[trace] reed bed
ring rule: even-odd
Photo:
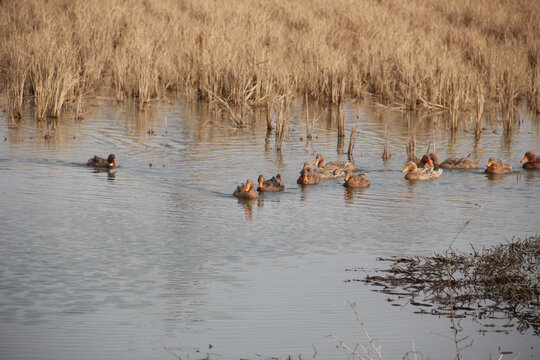
[[[407,1],[389,0],[372,1],[294,0],[236,0],[228,3],[211,0],[104,1],[28,0],[5,0],[0,3],[0,85],[3,89],[3,108],[10,118],[20,118],[26,98],[34,105],[36,118],[57,117],[67,108],[80,113],[82,99],[102,89],[113,89],[117,100],[135,98],[141,106],[162,97],[168,91],[182,91],[191,98],[213,102],[222,99],[230,105],[264,105],[271,109],[270,99],[290,92],[327,104],[339,104],[348,98],[361,98],[370,93],[380,102],[407,109],[444,109],[450,112],[453,129],[464,111],[479,111],[478,101],[496,103],[511,120],[516,102],[525,98],[531,108],[540,113],[540,3],[535,0],[523,0],[518,3],[506,0]]]

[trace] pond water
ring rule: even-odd
[[[267,136],[264,116],[258,113],[252,125],[240,130],[203,104],[174,103],[151,105],[144,111],[103,98],[89,103],[84,120],[61,119],[55,128],[29,119],[14,127],[0,114],[0,359],[195,359],[205,357],[228,359],[281,357],[331,359],[346,359],[349,353],[331,340],[333,334],[353,348],[357,341],[368,342],[347,301],[354,302],[370,336],[382,347],[383,359],[401,358],[414,348],[426,358],[455,358],[453,335],[449,318],[415,314],[414,306],[391,306],[387,296],[360,282],[348,282],[385,267],[376,257],[426,255],[452,247],[462,251],[500,243],[540,232],[540,171],[522,171],[519,162],[527,150],[540,151],[540,122],[522,110],[519,123],[512,133],[506,133],[498,116],[488,113],[481,141],[475,140],[473,123],[449,136],[445,118],[396,113],[350,104],[345,107],[347,137],[341,145],[337,138],[337,122],[327,109],[310,107],[309,118],[314,120],[312,141],[306,141],[306,112],[295,106],[281,154],[275,151],[275,135]],[[482,323],[465,318],[459,322],[462,354],[467,359],[508,358],[534,359],[540,357],[540,343],[530,330],[522,334],[513,327],[499,327],[512,322],[502,319]],[[295,183],[302,165],[322,152],[327,160],[346,160],[349,129],[356,125],[359,133],[354,152],[357,171],[365,171],[372,187],[348,192],[339,179],[304,188]],[[445,171],[437,181],[410,183],[404,179],[405,143],[414,132],[419,153],[424,153],[433,141],[440,158],[469,155],[483,164],[477,171]],[[269,177],[281,172],[286,188],[283,193],[269,193],[248,204],[231,196],[236,186],[261,174]],[[114,173],[98,172],[84,165],[90,156],[115,153],[120,166]],[[500,158],[514,167],[513,173],[489,179],[483,172],[489,157]],[[386,164],[381,159],[386,135],[393,156]]]

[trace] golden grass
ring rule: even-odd
[[[495,102],[511,120],[516,101],[525,98],[532,109],[540,111],[540,2],[533,0],[514,1],[506,0],[431,0],[378,0],[339,1],[331,0],[175,0],[135,1],[5,0],[0,2],[0,84],[5,90],[5,111],[11,119],[21,116],[25,97],[33,101],[37,118],[58,117],[65,108],[81,111],[80,100],[92,92],[112,88],[119,100],[135,97],[141,106],[162,96],[169,90],[181,90],[192,97],[212,102],[221,99],[232,105],[260,104],[272,108],[272,98],[298,92],[320,102],[339,104],[348,97],[359,98],[371,93],[380,101],[409,109],[447,109],[454,129],[463,111],[475,111],[478,117],[485,102]]]

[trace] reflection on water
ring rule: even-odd
[[[540,150],[540,132],[537,118],[525,117],[510,131],[505,131],[496,113],[487,113],[481,138],[475,138],[474,125],[466,122],[452,135],[448,134],[449,124],[445,116],[407,113],[402,115],[353,104],[345,106],[346,136],[341,142],[337,136],[339,113],[310,104],[307,114],[299,105],[280,153],[275,152],[275,136],[267,131],[265,113],[255,112],[255,125],[240,130],[230,126],[230,121],[200,103],[157,105],[141,112],[131,104],[113,105],[102,99],[89,107],[85,119],[58,119],[54,126],[27,120],[11,128],[1,117],[0,148],[0,251],[0,358],[19,359],[172,358],[166,349],[182,357],[199,358],[210,352],[221,358],[244,358],[312,354],[316,346],[318,359],[346,358],[325,336],[333,334],[354,345],[363,332],[343,301],[354,301],[372,337],[381,339],[384,357],[402,357],[414,345],[426,355],[438,353],[455,354],[447,319],[420,316],[407,307],[392,307],[381,294],[358,284],[345,283],[347,268],[375,269],[377,256],[423,255],[446,249],[466,222],[470,223],[453,242],[453,248],[465,250],[500,243],[509,238],[538,232],[540,171],[522,171],[519,162],[526,150]],[[358,172],[365,172],[371,183],[370,189],[346,189],[341,178],[303,187],[295,183],[303,163],[322,153],[327,161],[347,159],[348,132],[355,125],[359,134],[354,153]],[[469,156],[482,164],[477,170],[446,170],[439,180],[410,182],[403,178],[407,141],[415,135],[417,156],[434,147],[441,158]],[[531,334],[500,334],[493,331],[479,337],[476,324],[462,320],[463,335],[475,340],[472,347],[464,350],[464,357],[486,357],[489,352],[512,351],[526,357],[536,354],[537,339]],[[247,178],[281,172],[286,191],[262,194],[257,200],[238,200],[231,195],[237,185]],[[114,151],[121,166],[113,171],[97,171],[84,165],[92,155],[105,156]],[[500,158],[515,168],[511,174],[493,176],[483,173],[488,157]],[[386,139],[393,156],[386,162],[381,159]]]

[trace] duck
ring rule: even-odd
[[[500,160],[496,160],[492,158],[491,157],[488,161],[486,170],[484,171],[487,173],[496,174],[500,174],[511,173],[512,169],[511,165],[507,165],[505,164]]]
[[[253,181],[251,179],[247,179],[245,186],[244,183],[237,187],[233,194],[234,196],[238,198],[249,199],[255,199],[259,196],[255,190]]]
[[[439,178],[443,171],[442,169],[437,169],[437,170],[432,167],[422,169],[418,169],[416,164],[414,162],[410,162],[400,171],[403,173],[409,171],[405,176],[405,179],[410,180],[429,180]]]
[[[345,172],[342,170],[338,169],[322,168],[318,167],[313,170],[319,177],[321,181],[322,180],[330,179],[339,178],[343,176]]]
[[[346,175],[345,176],[345,181],[343,185],[344,186],[348,188],[357,188],[368,187],[370,186],[370,182],[366,177],[365,173],[359,174],[360,175],[356,175],[351,171],[347,171]]]
[[[535,152],[531,151],[527,151],[520,163],[524,163],[521,168],[528,169],[540,169],[540,158],[536,158]]]
[[[434,165],[431,159],[431,156],[427,155],[424,155],[420,158],[412,161],[417,165],[417,168],[425,168],[429,166],[429,167],[433,167]]]
[[[278,174],[275,176],[268,180],[265,180],[264,176],[260,175],[258,178],[258,184],[257,191],[262,192],[270,192],[283,191],[285,187],[281,180],[281,176],[282,175]]]
[[[332,170],[339,170],[346,171],[350,170],[353,171],[355,166],[354,162],[352,161],[341,162],[339,161],[334,161],[326,163],[322,154],[317,154],[316,157],[315,162],[315,166],[318,166],[318,168],[324,168]]]
[[[107,158],[107,159],[102,158],[97,156],[95,156],[87,161],[87,166],[91,166],[97,168],[111,168],[118,167],[118,165],[116,161],[116,158],[114,154],[109,154]]]
[[[452,169],[477,169],[479,162],[477,161],[471,160],[466,157],[458,158],[449,158],[445,159],[442,163],[439,163],[439,159],[437,153],[430,153],[429,155],[433,163],[435,168]]]
[[[305,163],[300,173],[300,177],[296,180],[298,184],[307,185],[311,185],[318,184],[320,180],[319,176],[313,171],[313,164],[309,163]]]

